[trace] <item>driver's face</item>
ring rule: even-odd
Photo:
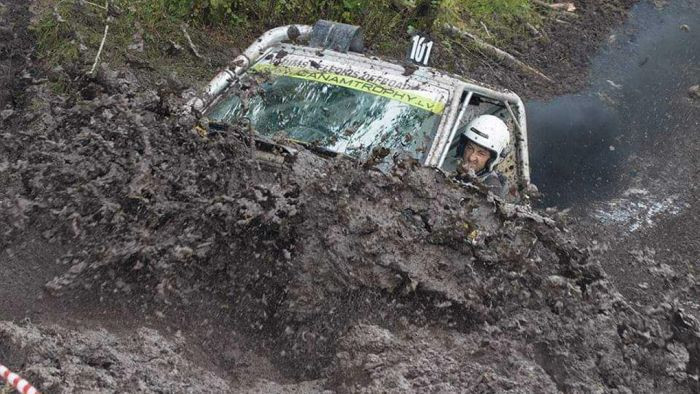
[[[472,142],[468,142],[463,153],[462,161],[458,169],[463,173],[467,173],[470,169],[477,173],[483,169],[491,156],[490,151],[483,147]]]

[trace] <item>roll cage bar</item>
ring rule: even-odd
[[[297,24],[288,25],[274,28],[264,33],[240,55],[233,60],[230,66],[221,71],[206,85],[203,96],[195,98],[188,103],[188,108],[201,112],[205,111],[215,100],[222,93],[241,75],[270,49],[287,41],[308,41],[310,45],[342,52],[353,51],[362,52],[362,37],[359,27],[320,20],[314,26]],[[467,108],[474,94],[496,100],[503,104],[514,124],[515,130],[515,142],[522,186],[527,187],[530,182],[530,174],[527,133],[526,128],[527,121],[522,100],[513,92],[494,89],[427,67],[421,67],[453,80],[453,99],[444,114],[446,123],[442,122],[426,157],[424,165],[439,168],[443,165],[451,145],[461,124]],[[512,109],[514,105],[517,109],[517,113]]]

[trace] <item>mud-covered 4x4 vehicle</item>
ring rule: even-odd
[[[511,134],[510,146],[496,170],[508,178],[512,195],[521,195],[529,184],[529,172],[526,121],[523,101],[510,91],[488,87],[470,80],[425,66],[432,46],[416,36],[409,57],[415,63],[402,65],[391,63],[362,54],[362,36],[359,27],[319,20],[314,26],[290,25],[268,31],[233,62],[235,68],[222,71],[207,86],[206,94],[191,104],[205,115],[200,123],[200,132],[205,133],[224,129],[231,124],[246,120],[255,132],[255,138],[277,145],[292,147],[297,144],[309,146],[326,153],[341,154],[364,160],[379,151],[386,153],[405,152],[426,165],[453,173],[459,160],[456,154],[460,134],[469,121],[482,114],[490,114],[500,117],[507,125]]]

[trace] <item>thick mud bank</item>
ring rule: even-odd
[[[174,91],[145,89],[130,70],[113,70],[104,65],[95,78],[74,75],[79,97],[62,97],[41,83],[31,84],[21,93],[27,104],[0,121],[0,242],[2,267],[15,276],[0,278],[0,359],[46,392],[164,391],[177,392],[251,391],[264,392],[334,391],[345,392],[467,391],[488,392],[697,392],[700,369],[700,323],[673,300],[640,307],[630,304],[611,284],[595,255],[552,217],[495,199],[477,185],[466,185],[400,156],[388,175],[365,163],[317,155],[304,149],[286,155],[266,145],[253,146],[248,129],[236,127],[204,138],[192,131],[193,118],[177,114],[186,98]]]
[[[671,303],[653,312],[634,310],[612,289],[598,263],[551,219],[522,208],[493,199],[478,187],[459,184],[436,171],[399,157],[394,171],[386,175],[348,160],[323,158],[304,150],[275,161],[254,160],[248,133],[234,129],[203,139],[191,130],[191,120],[168,115],[182,103],[175,98],[140,90],[128,73],[103,70],[99,79],[86,82],[102,92],[93,99],[68,104],[37,86],[35,94],[45,103],[38,111],[26,114],[26,128],[2,135],[4,201],[2,221],[13,224],[2,233],[2,247],[10,254],[30,241],[41,248],[64,245],[53,263],[65,268],[45,286],[53,298],[88,293],[93,300],[168,311],[207,300],[210,313],[259,349],[292,382],[323,379],[327,389],[358,391],[395,390],[511,390],[524,387],[531,391],[594,391],[598,388],[652,393],[661,385],[686,393],[696,388],[697,342],[696,322]],[[41,347],[17,345],[26,331],[46,328],[12,326],[6,333],[4,354],[30,353],[40,360],[48,352]],[[51,381],[44,370],[27,364],[27,370],[40,386]],[[109,372],[115,389],[121,383],[119,369]]]

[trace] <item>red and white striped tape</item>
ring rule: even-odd
[[[40,394],[40,392],[36,389],[27,381],[22,378],[18,375],[12,372],[7,368],[4,365],[0,364],[0,375],[6,382],[12,386],[19,392],[23,394]]]

